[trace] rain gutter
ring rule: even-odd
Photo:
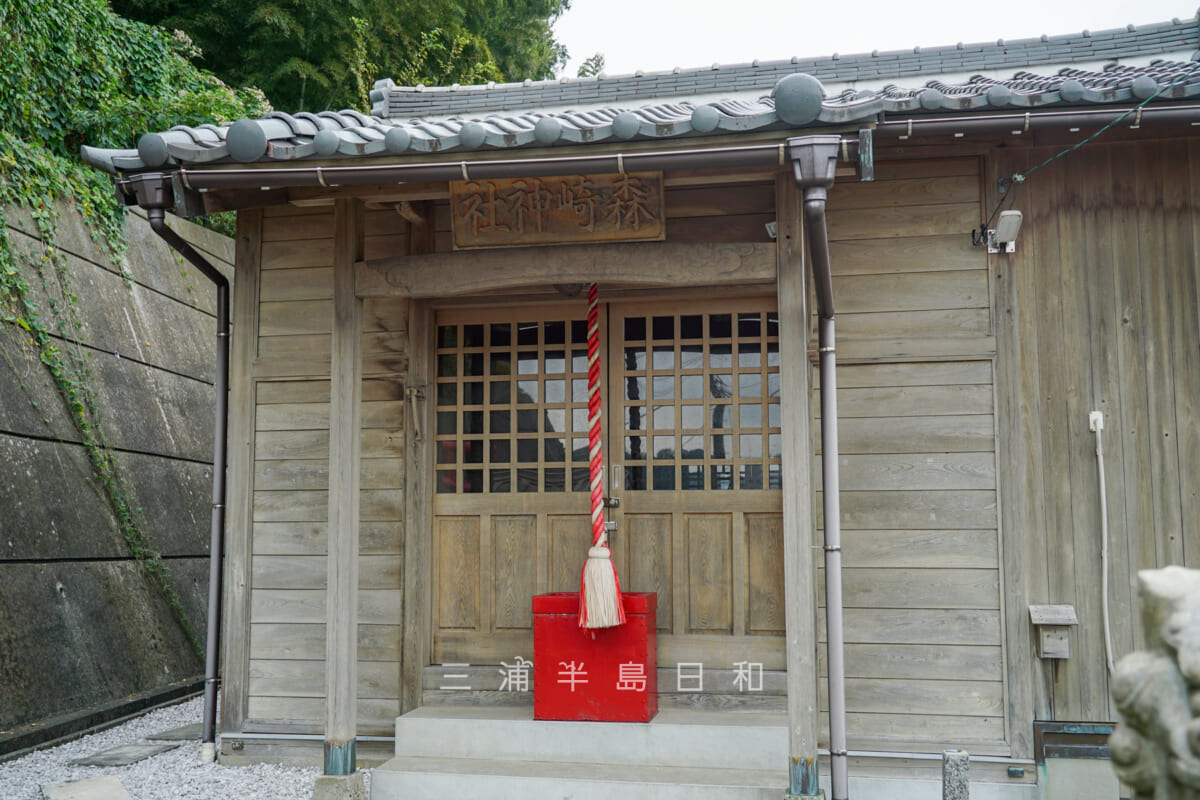
[[[826,217],[826,203],[829,189],[834,183],[840,140],[837,135],[816,135],[788,139],[788,146],[797,185],[802,190],[806,235],[809,243],[819,322],[818,345],[819,352],[825,566],[831,782],[833,800],[848,800],[848,788],[841,541],[840,536],[840,500],[834,302]],[[789,790],[794,797],[815,795],[815,786],[792,785]],[[809,783],[816,784],[815,773]]]
[[[153,231],[217,286],[217,362],[215,380],[215,415],[210,552],[210,565],[206,641],[206,660],[202,725],[203,761],[213,761],[216,757],[216,717],[223,553],[226,509],[226,460],[228,420],[229,340],[229,283],[225,276],[165,223],[165,211],[174,206],[171,177],[163,173],[146,173],[117,181],[118,191],[125,197],[132,196],[146,212]]]

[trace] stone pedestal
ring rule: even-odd
[[[313,800],[368,800],[363,772],[356,772],[349,775],[340,776],[324,775],[317,778],[314,789]]]

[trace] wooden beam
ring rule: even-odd
[[[814,576],[810,414],[811,376],[806,341],[809,329],[807,262],[799,192],[790,172],[778,174],[776,186],[778,299],[781,357],[783,508],[783,518],[789,767],[793,794],[810,781],[815,787],[816,773],[818,708],[817,643]]]
[[[251,372],[257,344],[259,271],[262,245],[262,211],[254,210],[238,214],[233,290],[229,417],[227,515],[223,609],[223,676],[221,710],[222,736],[243,732],[247,713],[249,660],[253,484],[255,449],[255,382]]]
[[[359,491],[360,456],[362,300],[355,295],[355,262],[361,249],[362,223],[361,208],[356,200],[338,200],[335,210],[333,363],[331,373],[330,407],[326,648],[325,774],[348,775],[356,769],[358,609]]]
[[[772,281],[775,276],[775,247],[770,244],[702,244],[657,242],[517,248],[430,254],[358,262],[358,290],[361,296],[401,296],[420,298],[475,294],[537,284],[601,283],[656,286],[729,285]]]
[[[405,431],[405,490],[403,608],[401,670],[401,713],[407,713],[421,705],[421,674],[430,663],[430,647],[432,639],[432,533],[429,513],[433,456],[433,426],[432,362],[434,315],[427,302],[414,301],[410,304],[408,321],[410,362],[407,383],[408,401]]]

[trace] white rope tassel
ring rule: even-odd
[[[583,579],[586,606],[588,610],[588,628],[605,628],[617,626],[625,622],[617,611],[620,607],[619,593],[614,578],[614,568],[611,562],[611,552],[605,544],[589,548]]]

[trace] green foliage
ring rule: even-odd
[[[598,52],[583,61],[580,65],[577,72],[577,77],[581,78],[598,76],[604,71],[605,65],[605,58],[603,54]]]
[[[201,4],[176,0],[113,0],[113,9],[133,19],[187,31],[204,53],[201,63],[231,84],[250,84],[262,87],[274,106],[290,111],[366,108],[364,93],[378,77],[390,77],[402,83],[448,84],[492,80],[548,79],[566,60],[566,50],[554,40],[551,24],[569,5],[569,0],[324,0],[210,0]],[[417,75],[418,80],[405,80],[402,75]]]
[[[89,458],[94,484],[108,503],[131,553],[164,597],[199,655],[203,651],[149,532],[140,524],[105,432],[102,409],[93,385],[88,350],[78,341],[83,324],[66,256],[58,242],[58,208],[64,202],[86,222],[98,247],[118,267],[125,249],[123,209],[118,206],[110,178],[81,164],[76,155],[81,144],[111,147],[132,147],[138,133],[179,124],[261,115],[269,109],[257,90],[234,90],[190,63],[194,50],[187,38],[115,16],[102,0],[0,0],[0,326],[11,326],[50,376]],[[4,216],[5,208],[26,209],[36,225],[38,240],[26,248],[16,249]],[[39,308],[31,283],[48,306]]]

